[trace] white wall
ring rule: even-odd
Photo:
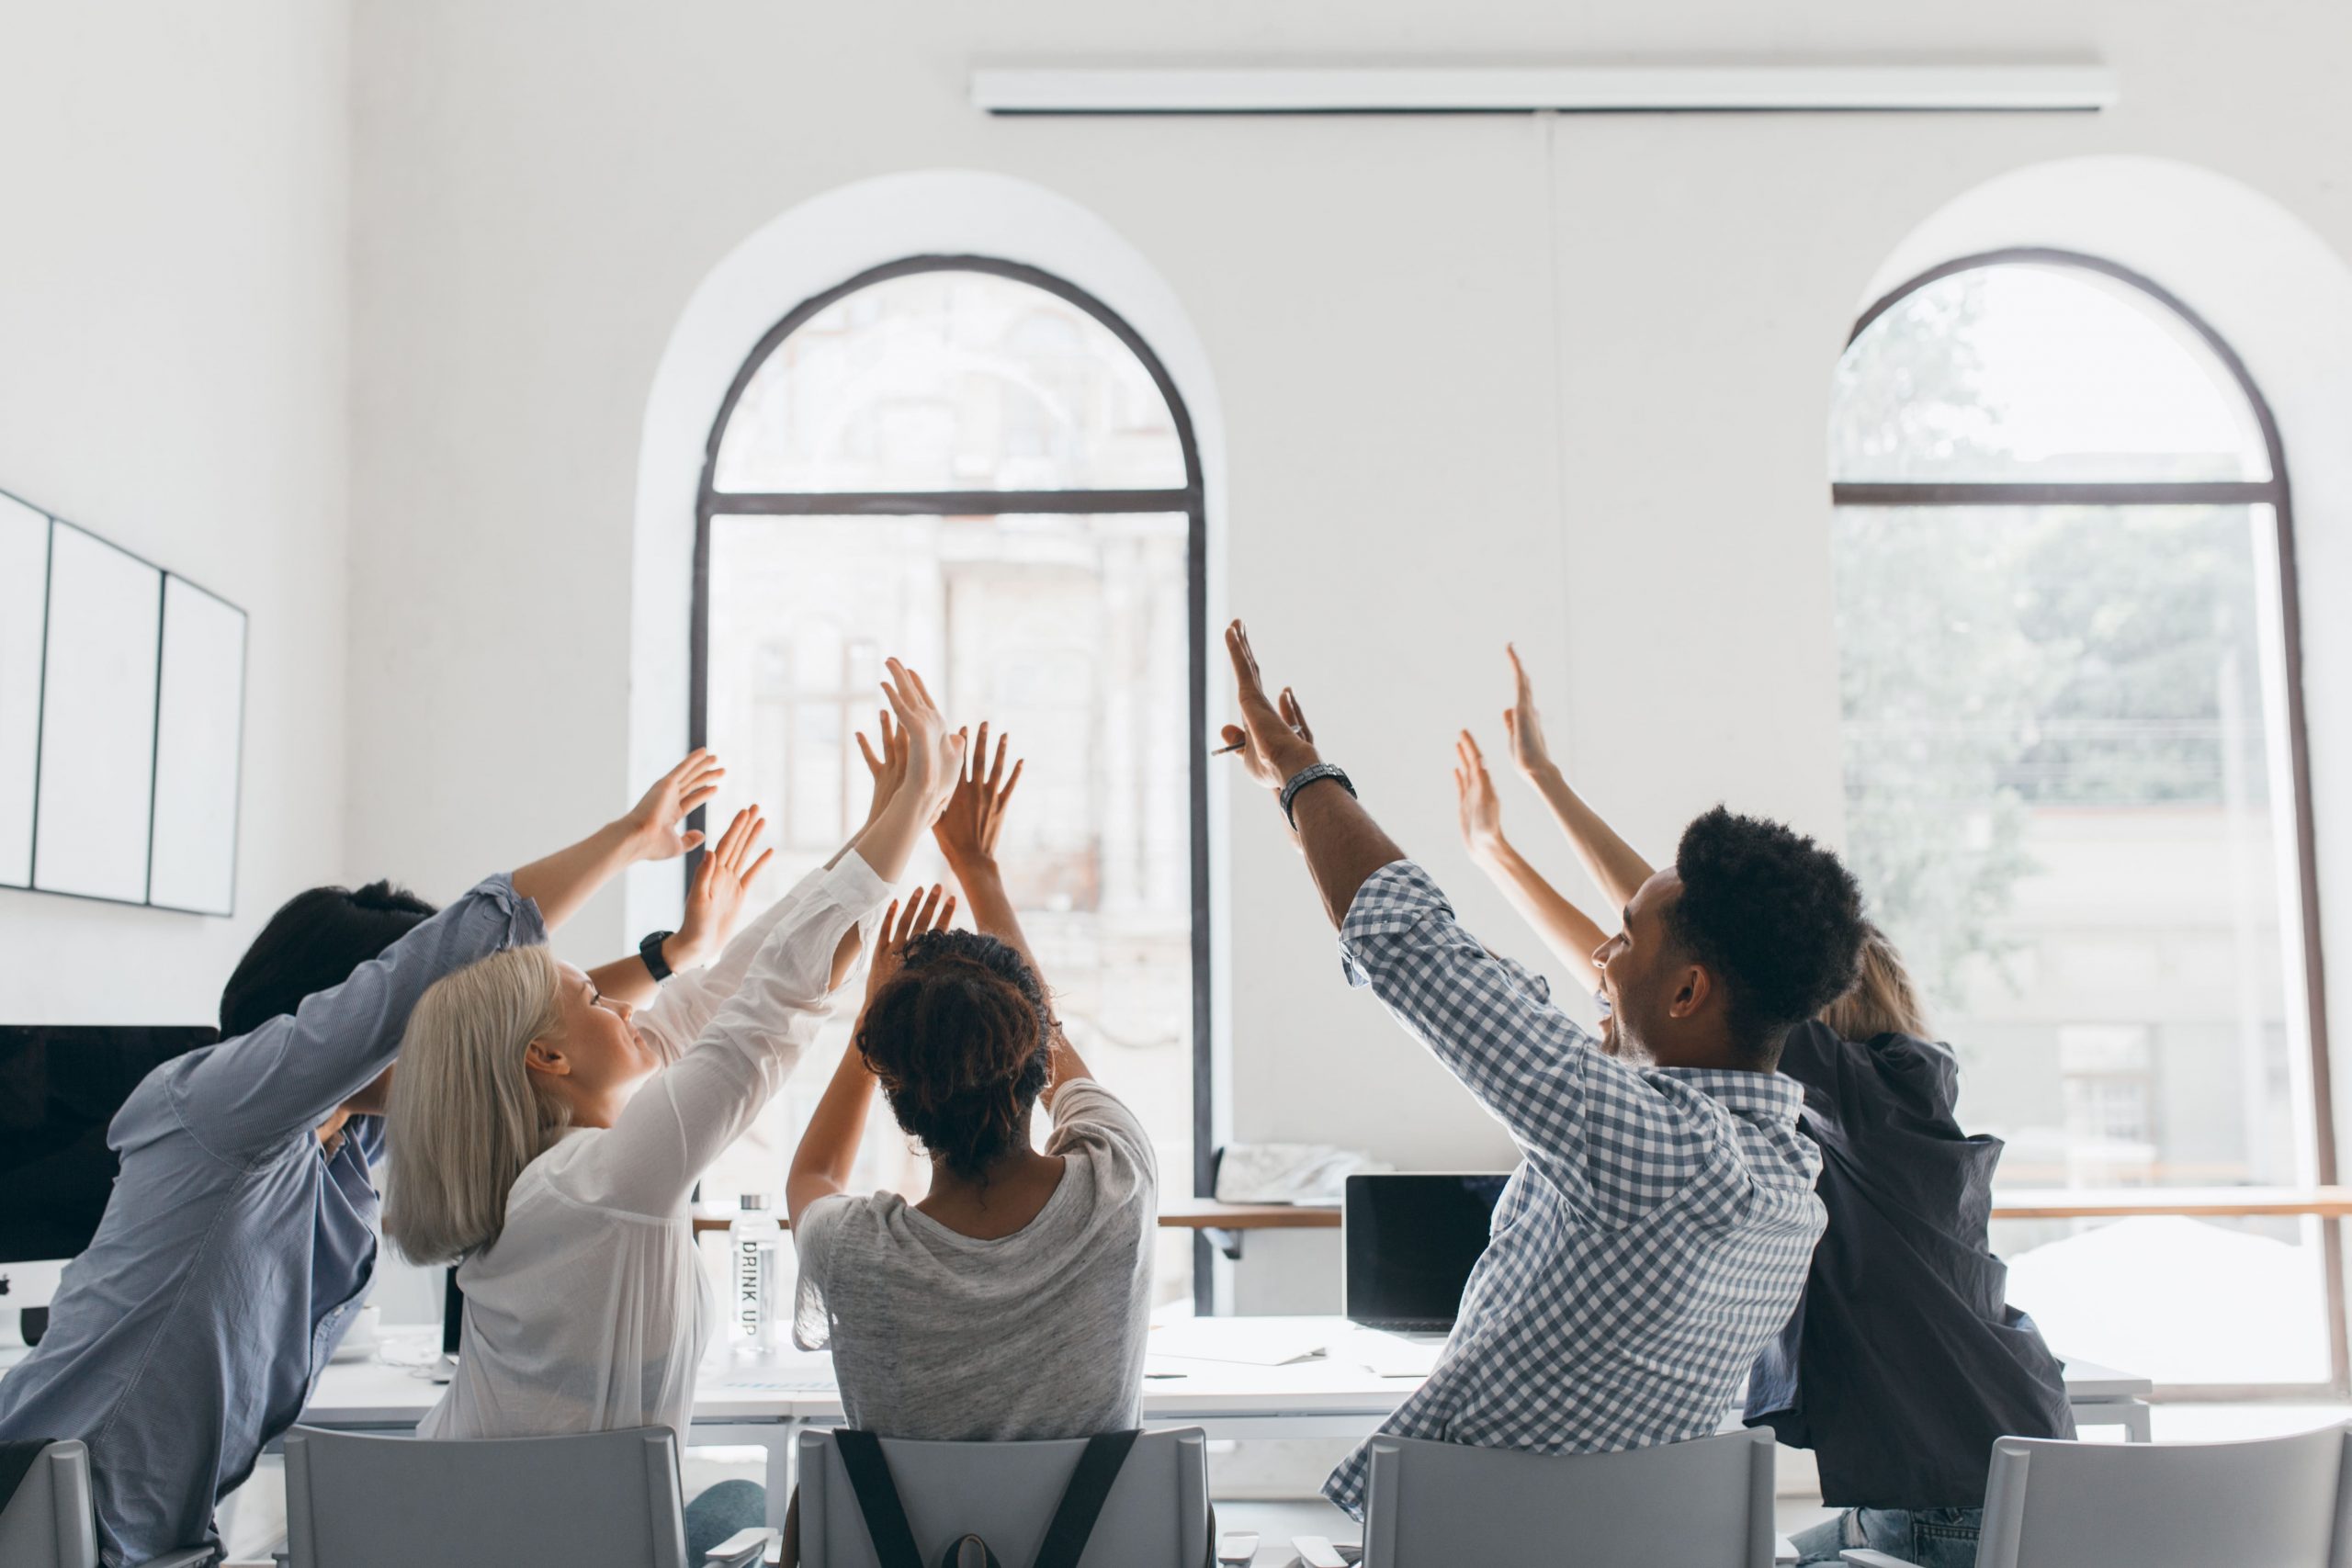
[[[1656,853],[1691,810],[1720,796],[1833,836],[1840,830],[1823,434],[1830,367],[1883,263],[1930,213],[2006,170],[2078,154],[2138,153],[2193,161],[2267,196],[2340,254],[2352,250],[2339,65],[2352,49],[2352,11],[2323,0],[2219,7],[2172,0],[2010,0],[1958,10],[1812,0],[1773,6],[1431,8],[1397,0],[1138,7],[1047,0],[830,8],[357,0],[353,570],[348,807],[352,863],[447,889],[608,814],[628,795],[632,530],[646,393],[679,313],[711,267],[779,211],[875,174],[951,166],[1014,174],[1099,213],[1167,280],[1204,344],[1223,405],[1228,498],[1224,594],[1378,811],[1502,947],[1532,950],[1453,847],[1447,738],[1464,720],[1495,737],[1506,634],[1529,652],[1579,779]],[[1335,57],[1997,58],[2022,54],[2097,56],[2121,71],[2124,106],[2107,115],[989,121],[964,96],[976,61]],[[1508,1145],[1467,1098],[1339,978],[1328,931],[1263,801],[1232,799],[1232,1091],[1237,1135],[1360,1143],[1405,1166],[1499,1161]],[[566,939],[579,954],[616,953],[635,936],[611,896]],[[1283,1238],[1300,1266],[1259,1300],[1303,1300],[1329,1238]],[[2331,585],[2305,577],[2306,616],[2321,618]],[[1525,795],[1506,808],[1541,847]]]
[[[0,5],[0,485],[218,591],[250,613],[250,663],[236,915],[218,919],[0,890],[0,1022],[211,1022],[222,982],[258,926],[286,896],[343,871],[348,210],[348,16],[340,7],[285,0],[222,6]]]

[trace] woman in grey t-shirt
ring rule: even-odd
[[[800,1265],[796,1340],[806,1348],[831,1348],[849,1423],[881,1436],[946,1440],[1064,1438],[1138,1427],[1158,1182],[1149,1139],[1132,1111],[1093,1078],[1062,1034],[996,868],[993,845],[1020,768],[1006,777],[1001,739],[990,767],[986,726],[935,833],[980,931],[946,931],[936,888],[922,909],[897,917],[877,952],[855,1038],[810,1122],[792,1164],[786,1193]],[[877,1079],[902,1129],[921,1141],[933,1161],[931,1193],[914,1205],[889,1192],[857,1198],[843,1192]],[[1042,1153],[1032,1145],[1032,1113],[1043,1100],[1054,1125]]]

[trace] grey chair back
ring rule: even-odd
[[[2352,1453],[2352,1427],[2338,1426],[2282,1438],[2210,1444],[2097,1444],[2058,1440],[2002,1438],[1995,1443],[1977,1568],[2206,1568],[2220,1562],[2272,1568],[2352,1568],[2352,1485],[2347,1485],[2347,1455]]]
[[[16,1568],[97,1568],[98,1559],[86,1445],[76,1439],[51,1442],[38,1456],[0,1514],[0,1563]]]
[[[414,1568],[419,1565],[561,1563],[567,1568],[687,1568],[674,1433],[653,1427],[556,1437],[454,1441],[342,1433],[296,1427],[284,1443],[290,1568]]]
[[[965,1533],[978,1534],[1008,1566],[1031,1562],[1086,1443],[1081,1439],[1024,1442],[936,1442],[884,1438],[881,1446],[923,1562],[935,1562],[949,1545]],[[1197,1427],[1145,1433],[1131,1449],[1080,1562],[1081,1568],[1203,1568],[1210,1547],[1204,1434]],[[797,1438],[801,1561],[805,1568],[880,1568],[858,1502],[829,1432],[807,1431]]]
[[[1760,1428],[1639,1450],[1600,1454],[1548,1454],[1388,1437],[1373,1439],[1364,1524],[1365,1568],[1456,1568],[1472,1563],[1670,1563],[1679,1568],[1770,1568],[1774,1560],[1772,1436]]]

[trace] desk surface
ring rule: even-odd
[[[1145,1417],[1152,1423],[1226,1417],[1385,1415],[1419,1385],[1438,1348],[1363,1330],[1340,1318],[1227,1317],[1172,1321],[1152,1329],[1144,1394]],[[750,1362],[707,1361],[696,1384],[695,1420],[716,1425],[830,1420],[842,1415],[829,1355],[786,1350]],[[302,1418],[313,1425],[345,1427],[400,1427],[413,1425],[439,1397],[442,1386],[404,1367],[373,1359],[330,1365]],[[2067,1362],[2067,1393],[2077,1403],[2145,1399],[2152,1381],[2086,1361]],[[1274,1357],[1328,1345],[1329,1354],[1267,1365]],[[410,1337],[421,1358],[429,1337]]]

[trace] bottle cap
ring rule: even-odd
[[[767,1211],[771,1205],[771,1198],[765,1194],[742,1194],[740,1199],[740,1207],[745,1211]]]

